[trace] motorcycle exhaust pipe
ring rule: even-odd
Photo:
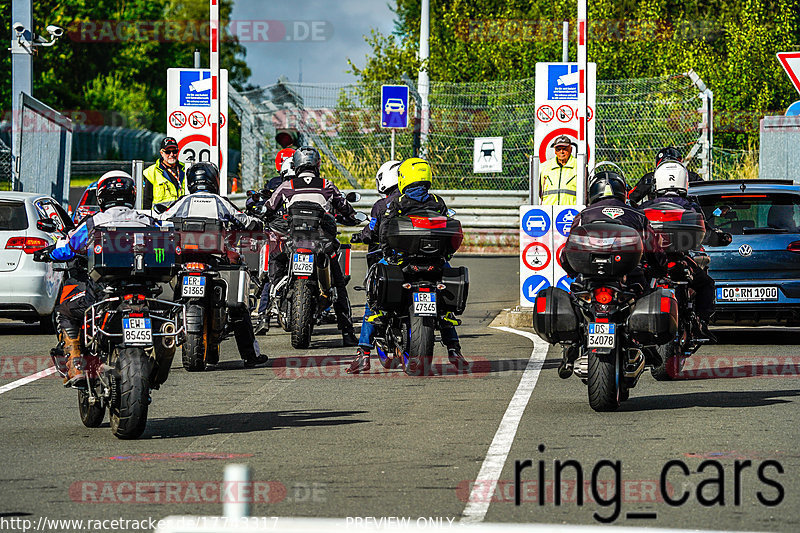
[[[162,338],[162,342],[163,346],[167,349],[173,349],[176,345],[176,341],[175,334],[176,330],[175,326],[173,322],[164,322],[161,328],[161,333],[165,335]]]
[[[640,353],[636,360],[627,363],[625,366],[624,376],[627,378],[636,378],[643,372],[645,364],[645,360],[644,355]]]

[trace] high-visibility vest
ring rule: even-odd
[[[571,156],[564,166],[560,165],[555,157],[545,162],[540,169],[540,193],[542,201],[542,205],[576,205],[577,175],[577,161],[575,157]]]
[[[175,184],[171,179],[165,176],[166,170],[162,168],[160,159],[154,164],[146,168],[143,173],[144,178],[148,180],[152,186],[153,192],[153,204],[169,202],[173,201],[186,194],[185,176],[177,188]],[[184,163],[178,162],[179,171],[179,175],[184,175]]]

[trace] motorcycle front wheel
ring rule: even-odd
[[[130,347],[128,348],[117,348],[117,356],[115,361],[117,376],[112,378],[112,399],[110,407],[110,421],[112,432],[118,439],[137,439],[144,431],[147,420],[150,388],[149,377],[152,370],[152,362],[141,347]]]
[[[103,422],[105,415],[105,406],[100,400],[90,405],[88,391],[84,390],[78,390],[78,405],[80,417],[82,422],[85,427],[94,428],[99,427]]]

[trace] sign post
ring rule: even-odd
[[[381,88],[381,128],[391,128],[391,150],[390,159],[395,160],[395,137],[397,128],[408,128],[409,90],[407,85],[383,85]]]
[[[220,78],[219,46],[220,40],[220,17],[218,0],[209,0],[210,14],[210,64],[211,86],[210,111],[209,116],[211,161],[215,163],[220,170],[220,193],[223,197],[228,195],[227,182],[227,172],[222,171],[223,167],[222,152],[220,148],[221,139],[220,130],[221,123]],[[225,87],[227,93],[227,80]]]

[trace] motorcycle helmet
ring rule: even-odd
[[[280,171],[280,175],[283,181],[287,181],[296,175],[293,168],[293,158],[285,158],[282,164]]]
[[[277,153],[275,160],[275,164],[276,172],[281,172],[282,166],[286,159],[291,159],[296,150],[289,148],[284,148]]]
[[[428,162],[420,158],[410,158],[401,163],[398,169],[398,178],[399,188],[401,193],[408,187],[414,185],[426,185],[430,187],[432,183],[432,174]]]
[[[660,149],[656,157],[655,164],[656,168],[662,163],[667,161],[671,161],[682,162],[683,160],[682,156],[680,152],[677,148],[673,147],[667,147]]]
[[[671,161],[666,161],[657,167],[654,173],[654,188],[657,195],[668,194],[677,194],[682,196],[686,196],[688,189],[688,171],[682,163]]]
[[[98,182],[96,190],[97,201],[102,211],[106,211],[108,208],[118,206],[134,207],[136,196],[136,187],[135,182],[131,176],[126,172],[119,170],[114,170],[105,173]]]
[[[186,173],[186,178],[187,188],[190,194],[201,191],[207,192],[215,194],[219,194],[219,172],[216,166],[210,162],[200,162],[191,166]]]
[[[401,161],[391,160],[381,165],[376,175],[375,181],[376,183],[376,188],[379,193],[386,195],[394,188],[398,186],[398,169],[401,165]]]
[[[624,203],[627,197],[627,185],[623,178],[617,172],[609,171],[603,171],[594,175],[589,183],[588,198],[590,205],[601,199],[614,197]]]
[[[294,154],[292,160],[295,174],[298,175],[304,171],[310,171],[319,176],[321,161],[320,155],[316,148],[309,146],[304,146],[297,149]]]

